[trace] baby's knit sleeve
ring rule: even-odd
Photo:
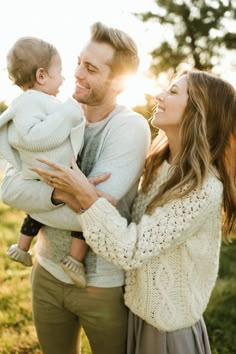
[[[205,183],[200,191],[194,190],[186,196],[170,202],[162,207],[157,207],[155,211],[152,215],[144,215],[139,224],[132,223],[128,225],[126,219],[122,218],[116,209],[105,200],[101,198],[96,202],[84,213],[79,216],[84,236],[87,242],[96,253],[104,257],[115,264],[127,270],[140,267],[146,261],[152,257],[158,256],[163,252],[175,248],[198,231],[205,222],[211,222],[212,215],[219,215],[220,213],[222,198],[222,184],[214,177],[210,177]]]

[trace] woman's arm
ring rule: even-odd
[[[86,241],[95,252],[115,264],[126,270],[139,267],[149,259],[153,257],[160,256],[163,252],[172,250],[177,247],[198,232],[203,228],[203,233],[208,222],[216,227],[220,227],[220,221],[222,197],[222,188],[221,184],[217,182],[213,187],[209,185],[205,185],[201,191],[194,191],[187,196],[168,203],[162,207],[158,207],[152,215],[144,215],[139,224],[131,223],[128,225],[127,220],[121,217],[117,210],[104,199],[99,199],[84,213],[78,216],[82,229]]]
[[[52,173],[53,177],[53,184],[58,188],[74,195],[84,209],[88,209],[86,212],[78,216],[87,242],[96,253],[101,255],[115,264],[125,269],[129,269],[139,267],[149,258],[157,256],[166,250],[176,247],[201,228],[205,220],[219,217],[221,208],[222,198],[222,184],[213,176],[209,176],[200,190],[194,190],[186,196],[172,201],[161,207],[157,207],[155,211],[152,215],[144,215],[138,225],[134,223],[128,224],[126,219],[121,217],[119,213],[112,205],[102,198],[99,199],[95,192],[91,187],[87,179],[73,162],[73,169],[71,169],[42,159],[40,160],[55,169]],[[35,168],[34,171],[39,173],[46,181],[49,177],[48,171]]]

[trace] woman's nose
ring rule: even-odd
[[[158,103],[159,102],[163,102],[164,99],[163,92],[161,93],[159,93],[154,96],[155,101]]]

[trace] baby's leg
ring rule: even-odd
[[[86,255],[88,250],[88,246],[84,240],[74,237],[72,237],[71,245],[70,250],[70,256],[77,260],[78,261],[82,263]]]
[[[83,261],[87,253],[88,247],[88,246],[85,241],[81,232],[71,232],[72,238],[70,250],[70,255],[65,257],[61,262],[61,264],[64,270],[67,274],[78,287],[82,288],[86,287],[86,280],[84,268]]]
[[[30,246],[32,242],[34,236],[29,236],[22,233],[20,233],[18,237],[18,243],[16,244],[11,245],[7,250],[7,254],[10,259],[14,261],[18,262],[28,267],[32,266],[33,262],[32,261],[32,256],[30,252],[29,253]]]
[[[28,251],[29,251],[32,241],[34,236],[26,235],[22,233],[20,233],[18,237],[18,241],[17,244],[20,249],[27,252]]]
[[[33,239],[37,234],[40,229],[43,225],[43,224],[34,219],[31,218],[30,215],[27,215],[24,220],[22,224],[18,238],[18,240],[17,244],[14,244],[9,247],[7,251],[7,254],[9,258],[26,266],[32,266],[32,256],[29,250]]]

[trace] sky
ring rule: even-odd
[[[73,75],[77,60],[77,56],[89,36],[90,25],[96,21],[101,21],[108,25],[116,27],[126,31],[132,36],[137,43],[140,49],[141,64],[137,77],[125,94],[121,95],[120,101],[131,106],[144,101],[144,91],[154,91],[155,87],[154,83],[148,79],[141,81],[150,64],[150,52],[157,44],[158,35],[154,34],[145,24],[131,14],[135,12],[144,12],[150,10],[155,9],[155,4],[153,0],[120,0],[116,1],[110,0],[69,0],[65,1],[49,0],[6,0],[1,3],[0,40],[0,102],[5,100],[9,104],[13,98],[22,91],[17,87],[13,86],[7,75],[5,58],[8,50],[19,37],[28,35],[40,37],[50,42],[56,46],[62,57],[65,80],[58,97],[63,99],[72,94],[74,87],[74,79]]]
[[[73,76],[77,61],[77,57],[83,45],[89,37],[90,25],[96,21],[101,21],[108,25],[116,27],[126,31],[134,38],[138,45],[141,62],[138,74],[124,94],[119,97],[120,102],[132,106],[145,103],[144,94],[146,92],[154,95],[158,89],[154,81],[144,77],[150,64],[151,58],[150,53],[152,49],[157,48],[162,38],[165,34],[161,26],[157,24],[144,23],[132,14],[150,11],[155,13],[156,7],[154,0],[49,0],[2,0],[1,5],[0,36],[0,102],[5,100],[8,105],[16,95],[20,94],[21,90],[12,84],[8,77],[6,67],[6,55],[8,50],[19,37],[24,36],[36,36],[50,42],[56,46],[61,55],[63,63],[63,72],[65,79],[64,83],[57,98],[65,99],[73,93],[75,83]],[[222,72],[222,76],[230,81],[236,86],[236,73],[231,71],[230,66],[231,57],[227,57],[221,61],[225,69]]]

